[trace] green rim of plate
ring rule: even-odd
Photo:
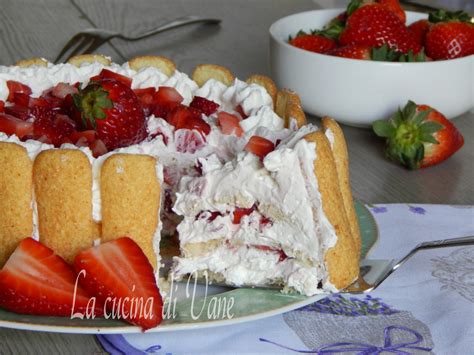
[[[258,319],[296,309],[325,297],[325,294],[308,297],[294,293],[287,294],[274,289],[240,288],[196,300],[193,308],[197,314],[199,310],[204,309],[199,317],[191,317],[191,301],[186,300],[176,303],[176,317],[172,319],[166,319],[156,328],[149,330],[152,332],[182,330],[231,324]],[[35,316],[16,314],[0,309],[0,327],[69,333],[135,333],[140,332],[139,328],[117,320],[108,320],[103,318],[89,319],[72,319],[64,317]],[[355,207],[358,218],[362,241],[361,252],[361,257],[365,258],[372,246],[376,243],[378,236],[378,231],[376,223],[371,213],[363,203],[355,200]],[[234,299],[232,309],[233,319],[220,317],[216,319],[209,319],[206,311],[213,302],[219,303],[228,302],[232,298]]]

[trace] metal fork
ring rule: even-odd
[[[372,283],[367,281],[364,277],[370,271],[370,267],[366,267],[362,266],[357,280],[351,285],[342,291],[340,292],[353,293],[366,293],[374,290],[395,271],[399,268],[409,259],[419,251],[423,250],[470,245],[474,245],[474,235],[465,237],[441,240],[420,243],[406,255],[401,259],[390,267],[379,275],[375,282]]]
[[[128,41],[135,41],[169,30],[188,25],[198,23],[219,24],[222,20],[213,18],[205,18],[192,15],[175,19],[150,30],[139,35],[133,36],[128,36],[121,33],[104,29],[99,29],[95,28],[87,29],[76,34],[70,39],[62,49],[54,62],[57,63],[62,57],[66,57],[65,61],[74,56],[80,53],[84,54],[93,52],[95,50],[103,44],[113,38],[119,38]],[[69,53],[66,58],[67,51]]]

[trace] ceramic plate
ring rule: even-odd
[[[164,303],[165,317],[161,325],[147,332],[162,332],[228,325],[263,318],[293,310],[314,302],[326,296],[325,294],[308,297],[297,294],[284,294],[274,289],[248,288],[235,289],[226,287],[196,285],[192,280],[188,283],[179,283],[172,287],[171,302]],[[141,331],[138,327],[132,326],[117,320],[108,320],[103,318],[87,319],[22,315],[0,310],[0,327],[40,331],[67,333],[109,334],[120,333],[137,333]],[[362,239],[362,257],[365,258],[369,250],[376,242],[378,235],[377,226],[371,214],[361,202],[355,202],[356,210],[359,220]],[[376,278],[378,273],[383,271],[387,264],[378,262],[369,262],[372,266],[371,274],[364,276],[368,280]]]

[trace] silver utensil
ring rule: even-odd
[[[400,268],[403,264],[420,250],[443,248],[470,245],[474,245],[474,235],[465,237],[441,240],[425,242],[419,244],[406,255],[398,261],[392,260],[362,260],[358,278],[354,283],[339,292],[342,293],[367,293],[374,290],[379,286],[393,273]],[[282,285],[240,285],[238,286],[226,284],[223,282],[210,282],[214,286],[219,286],[237,288],[259,288],[281,290]],[[196,281],[199,284],[208,284],[207,279],[203,277],[198,277]]]
[[[222,20],[213,18],[205,18],[192,15],[175,19],[150,30],[139,35],[134,36],[130,36],[117,32],[104,29],[93,28],[82,31],[76,34],[67,42],[58,55],[54,62],[57,63],[61,58],[66,57],[65,61],[74,56],[80,54],[84,54],[91,53],[103,44],[113,38],[119,38],[128,41],[136,41],[163,32],[180,27],[197,23],[219,24]]]
[[[342,291],[348,293],[366,293],[374,290],[394,272],[400,268],[403,264],[419,251],[423,250],[470,245],[474,245],[474,236],[469,236],[465,237],[433,241],[420,243],[405,256],[397,262],[393,263],[391,267],[385,270],[378,276],[375,282],[368,282],[364,277],[367,272],[363,272],[363,268],[362,266],[357,281]]]

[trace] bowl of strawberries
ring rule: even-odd
[[[270,62],[272,75],[278,85],[299,92],[305,112],[320,116],[328,115],[345,124],[361,127],[370,127],[375,120],[386,118],[409,100],[436,107],[450,119],[460,115],[474,108],[474,25],[471,18],[461,11],[455,12],[439,11],[428,14],[407,11],[403,11],[397,0],[352,0],[347,8],[309,11],[288,16],[276,21],[270,28]]]

